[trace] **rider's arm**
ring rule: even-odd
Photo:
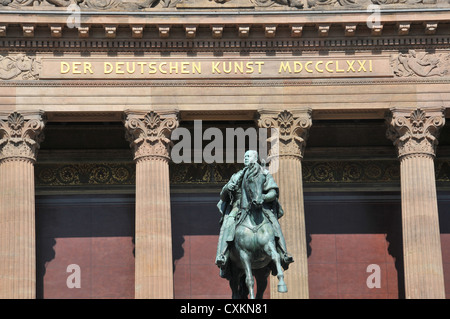
[[[220,196],[222,200],[226,200],[230,194],[236,190],[238,177],[239,177],[238,173],[234,173],[236,174],[233,174],[229,181],[222,189]]]
[[[220,198],[224,201],[226,201],[228,199],[229,193],[228,186],[228,182],[222,189],[221,193],[220,194]]]

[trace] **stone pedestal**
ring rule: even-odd
[[[443,110],[439,109],[410,110],[406,109],[393,109],[388,119],[389,126],[387,134],[397,148],[400,164],[401,181],[403,244],[405,283],[405,295],[407,299],[445,298],[445,293],[437,202],[434,163],[435,150],[440,128],[444,125],[445,119]]]
[[[288,251],[293,256],[294,261],[285,273],[285,281],[288,289],[288,293],[278,293],[277,288],[277,280],[271,280],[271,299],[309,299],[307,249],[303,197],[302,168],[301,163],[311,122],[311,111],[307,109],[290,111],[276,112],[260,110],[258,124],[261,128],[272,128],[271,142],[270,151],[270,169],[280,189],[280,202],[286,214],[279,220],[285,237]]]
[[[36,292],[35,209],[34,166],[40,141],[44,138],[41,133],[44,127],[43,112],[15,112],[10,114],[0,114],[0,298],[25,299],[35,299]]]
[[[172,233],[171,228],[170,187],[168,164],[171,144],[170,137],[172,130],[178,126],[177,112],[153,112],[146,113],[126,111],[125,126],[127,130],[127,138],[133,150],[136,164],[136,194],[135,239],[135,299],[173,299]]]

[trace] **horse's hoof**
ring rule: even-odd
[[[287,291],[287,286],[284,284],[280,284],[282,285],[278,285],[278,292],[283,293],[287,293],[288,289]]]

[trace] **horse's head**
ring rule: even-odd
[[[264,201],[263,187],[265,176],[260,165],[256,163],[249,168],[249,171],[245,185],[247,196],[248,200],[252,207],[261,208]]]

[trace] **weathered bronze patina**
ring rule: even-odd
[[[255,299],[253,275],[255,276],[257,284],[256,298],[262,298],[264,292],[267,285],[267,279],[271,271],[279,279],[278,292],[287,292],[283,272],[294,259],[287,252],[286,245],[278,219],[283,216],[284,212],[278,200],[278,186],[270,173],[258,163],[258,153],[251,150],[245,153],[244,161],[245,167],[231,177],[229,181],[222,189],[218,206],[222,215],[221,222],[221,228],[217,250],[216,263],[220,268],[221,277],[228,279],[232,290],[232,297],[237,299],[245,298],[249,295],[251,299]]]

